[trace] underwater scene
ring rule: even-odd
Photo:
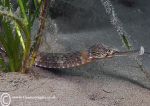
[[[0,106],[150,106],[150,40],[150,1],[148,0],[0,0]]]

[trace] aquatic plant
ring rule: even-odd
[[[35,54],[39,47],[41,41],[39,39],[43,38],[42,37],[42,33],[44,29],[44,23],[45,13],[47,6],[44,5],[48,4],[47,1],[48,0],[34,0],[33,3],[33,7],[36,9],[32,9],[30,2],[32,1],[28,0],[17,0],[18,4],[18,8],[15,10],[13,7],[11,0],[1,0],[0,3],[0,17],[2,26],[2,30],[0,33],[0,43],[4,49],[8,58],[6,62],[1,56],[0,63],[0,64],[4,71],[20,71],[24,73],[25,72],[29,69],[32,63],[31,62],[32,58],[33,58],[32,54]],[[35,39],[33,41],[32,38],[31,32],[32,30],[33,24],[36,18],[39,18],[40,22],[40,27],[38,31]],[[34,42],[34,43],[31,42],[35,41]]]

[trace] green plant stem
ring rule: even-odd
[[[35,59],[38,52],[38,50],[40,46],[41,42],[42,43],[44,28],[45,30],[45,24],[46,14],[48,6],[48,0],[44,0],[42,1],[43,3],[41,7],[40,17],[39,21],[40,19],[40,27],[38,31],[37,35],[35,39],[35,43],[33,44],[31,52],[32,56],[30,64],[31,67],[34,63]]]
[[[19,5],[20,12],[18,12],[18,15],[14,15],[16,14],[11,11],[12,10],[14,9],[11,9],[12,5],[10,0],[4,0],[0,1],[0,18],[4,27],[4,29],[3,27],[5,33],[0,33],[0,42],[4,48],[6,52],[8,60],[6,64],[8,64],[8,70],[11,71],[16,71],[20,70],[20,71],[24,72],[28,69],[30,60],[31,46],[32,39],[31,38],[31,32],[32,28],[35,18],[39,16],[39,12],[40,13],[38,9],[40,9],[41,5],[41,3],[40,3],[36,6],[36,10],[32,10],[31,9],[29,5],[30,5],[28,0],[17,0]],[[6,63],[5,62],[2,58],[0,64]],[[34,11],[35,13],[36,14],[31,14],[30,15],[31,11]],[[45,1],[41,1],[44,3],[45,3]],[[40,15],[43,16],[45,15]]]
[[[23,14],[25,24],[28,25],[29,24],[28,19],[26,13],[25,8],[23,4],[22,0],[18,0],[19,5],[21,9],[21,11]]]
[[[122,35],[121,34],[122,40],[124,44],[127,48],[129,50],[130,50],[132,46],[131,45],[129,42],[128,38],[126,37],[128,36]]]

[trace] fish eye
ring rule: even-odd
[[[109,49],[108,48],[107,53],[110,53],[112,51]]]

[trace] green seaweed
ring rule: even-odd
[[[120,36],[122,37],[122,41],[123,43],[127,48],[128,49],[130,50],[132,46],[131,45],[129,42],[128,37],[124,35]]]
[[[31,33],[34,21],[35,21],[35,19],[40,17],[40,9],[42,4],[45,3],[46,0],[40,1],[36,1],[34,0],[35,10],[33,10],[30,6],[29,0],[17,0],[18,4],[19,11],[16,16],[16,11],[12,11],[16,9],[11,8],[13,7],[10,0],[0,0],[0,16],[2,28],[2,30],[0,33],[0,43],[4,49],[5,49],[8,60],[6,63],[3,58],[4,57],[0,58],[0,66],[3,71],[13,71],[11,72],[17,71],[26,72],[30,66],[31,49],[33,40],[31,39],[32,37]]]

